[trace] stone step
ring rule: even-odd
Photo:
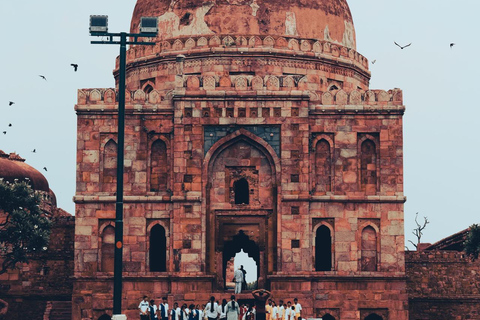
[[[47,320],[71,320],[72,316],[72,312],[71,311],[72,305],[71,301],[52,301],[52,306],[50,312],[49,319]]]

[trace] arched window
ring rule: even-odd
[[[145,86],[143,90],[146,94],[151,93],[149,92],[153,91],[153,87],[149,84]]]
[[[332,239],[330,230],[327,226],[323,225],[318,227],[316,232],[315,245],[315,271],[331,271],[332,267]]]
[[[235,202],[235,204],[249,204],[249,186],[248,181],[244,178],[242,178],[234,182]]]
[[[167,251],[166,242],[166,235],[165,228],[158,224],[151,229],[150,234],[150,248],[149,252],[150,270],[152,272],[166,272],[166,255]]]
[[[369,315],[364,319],[367,320],[382,320],[384,319],[380,316],[374,313],[373,313]]]
[[[167,150],[165,142],[159,139],[153,143],[151,147],[150,176],[150,191],[154,192],[163,191],[167,191],[168,175]]]
[[[326,314],[320,319],[325,320],[335,320],[335,318],[331,315],[327,313],[328,314]]]
[[[361,148],[361,176],[360,178],[362,191],[364,191],[368,194],[375,194],[377,191],[377,156],[376,145],[372,140],[368,139],[362,143]]]
[[[114,257],[115,231],[114,227],[109,225],[109,226],[105,227],[102,233],[101,240],[101,272],[114,272]]]
[[[331,157],[330,144],[324,139],[322,139],[317,142],[316,147],[315,158],[316,180],[316,192],[327,192],[331,191],[331,186],[332,168]]]
[[[115,192],[116,188],[117,162],[117,144],[114,140],[110,139],[105,145],[103,153],[103,168],[102,191],[109,192]]]
[[[377,237],[375,229],[371,226],[367,226],[362,230],[361,239],[361,271],[377,271]]]

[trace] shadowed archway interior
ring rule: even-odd
[[[375,313],[374,313],[372,314],[371,314],[364,319],[366,320],[383,320],[383,318]]]
[[[315,271],[331,271],[332,267],[332,246],[331,233],[329,228],[323,225],[318,228],[316,232],[315,245]]]
[[[249,204],[249,186],[248,181],[244,178],[242,178],[234,182],[235,202],[235,204]]]
[[[227,241],[224,243],[223,262],[223,277],[226,281],[226,273],[227,265],[228,261],[232,258],[243,249],[244,252],[248,254],[249,257],[253,258],[256,263],[257,267],[257,280],[260,274],[260,251],[258,245],[253,241],[245,234],[243,230],[240,230],[238,234],[233,237],[232,241]]]
[[[150,271],[155,272],[166,272],[166,234],[165,230],[161,225],[157,224],[151,229],[150,234],[150,248],[149,252],[150,266]]]

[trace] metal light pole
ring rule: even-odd
[[[157,18],[145,17],[141,17],[140,29],[141,33],[135,34],[122,32],[120,33],[108,33],[108,16],[90,16],[90,34],[93,36],[104,36],[109,37],[109,40],[103,41],[91,41],[91,44],[120,44],[119,82],[118,93],[118,136],[117,159],[117,175],[116,198],[115,237],[114,268],[113,317],[121,315],[122,289],[123,249],[123,187],[124,157],[125,101],[126,48],[127,44],[134,45],[155,45],[155,42],[144,42],[138,41],[138,37],[156,37],[158,32],[157,25]],[[133,38],[133,41],[127,41],[127,37]],[[118,319],[125,318],[125,317],[117,317]],[[120,39],[114,40],[114,37]]]

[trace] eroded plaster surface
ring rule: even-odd
[[[285,30],[286,35],[294,36],[298,35],[297,30],[296,17],[294,12],[289,11],[287,12],[286,13],[286,17],[285,24],[286,32]]]
[[[158,18],[159,28],[164,34],[168,34],[174,37],[202,34],[211,34],[214,32],[209,27],[205,21],[205,16],[214,5],[212,2],[208,2],[197,8],[192,13],[186,12],[184,17],[180,17],[171,9],[167,12]],[[185,25],[181,25],[181,18],[187,19]],[[174,7],[176,2],[172,1],[170,8]],[[192,19],[189,15],[193,15]]]

